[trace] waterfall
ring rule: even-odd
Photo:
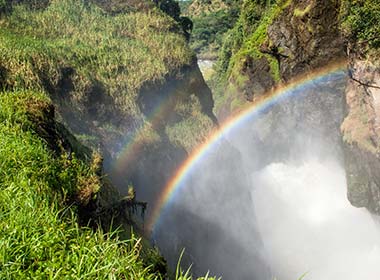
[[[345,175],[341,146],[340,125],[344,116],[343,107],[343,96],[346,79],[344,72],[327,75],[292,89],[290,94],[279,95],[250,116],[238,121],[223,136],[211,141],[205,153],[187,169],[171,202],[165,209],[154,234],[155,239],[172,266],[176,264],[178,253],[182,248],[186,248],[183,266],[192,264],[195,275],[201,275],[210,270],[211,274],[219,275],[226,279],[268,280],[273,279],[283,280],[306,279],[310,280],[355,279],[376,279],[380,273],[379,227],[366,210],[352,207],[347,200]]]

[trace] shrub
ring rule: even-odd
[[[361,42],[368,43],[370,47],[376,48],[380,48],[380,24],[379,26],[380,18],[380,4],[378,1],[364,0],[357,0],[353,1],[342,1],[341,14],[342,12],[342,24],[343,30],[350,39],[354,40],[358,40]]]

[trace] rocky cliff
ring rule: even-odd
[[[380,179],[379,175],[380,167],[379,149],[380,139],[379,123],[380,111],[380,66],[378,26],[369,24],[379,20],[380,8],[378,1],[362,1],[362,3],[351,4],[343,2],[342,8],[345,18],[343,30],[348,42],[347,52],[349,60],[348,68],[350,77],[346,90],[346,107],[347,115],[341,127],[343,136],[346,160],[346,166],[348,189],[348,198],[354,206],[368,208],[372,213],[380,214]]]
[[[378,62],[368,57],[357,57],[351,56],[350,65],[351,78],[348,83],[346,91],[347,116],[342,125],[342,130],[345,146],[347,179],[348,185],[348,197],[352,204],[358,207],[366,207],[375,213],[380,214],[380,180],[379,173],[380,169],[379,148],[379,128],[380,106],[379,102],[380,88],[379,84],[380,78],[380,70]]]
[[[264,95],[277,86],[303,73],[309,72],[321,67],[333,61],[338,61],[345,57],[343,40],[339,30],[339,1],[308,0],[310,1],[280,1],[275,4],[265,6],[259,1],[244,1],[242,11],[238,23],[227,38],[219,63],[219,75],[224,81],[228,81],[227,86],[227,92],[218,91],[216,97],[218,103],[217,113],[222,117],[238,108],[247,101],[251,102]]]
[[[120,188],[124,189],[129,181],[135,185],[138,195],[149,192],[147,188],[152,189],[153,194],[159,191],[158,187],[165,185],[165,181],[193,147],[206,136],[216,123],[212,110],[213,102],[211,92],[205,83],[196,63],[195,57],[188,47],[183,29],[179,22],[173,1],[160,2],[158,7],[151,1],[63,1],[53,0],[38,8],[13,5],[2,17],[0,35],[0,87],[12,91],[20,88],[42,91],[49,95],[56,107],[60,119],[83,143],[103,153],[107,170],[112,171]],[[133,156],[121,154],[133,142]]]
[[[326,106],[316,107],[314,111],[336,112],[335,116],[326,117],[323,113],[318,117],[334,131],[335,145],[341,145],[337,128],[342,121],[341,127],[348,185],[348,198],[356,207],[366,207],[374,213],[380,214],[379,139],[379,96],[380,92],[379,81],[379,29],[378,24],[380,7],[378,1],[358,1],[354,3],[342,1],[308,0],[306,1],[281,1],[276,4],[262,6],[261,1],[245,1],[242,9],[255,11],[255,13],[242,11],[239,21],[226,39],[219,63],[219,78],[224,84],[221,89],[217,87],[216,95],[217,115],[222,118],[267,94],[273,89],[299,75],[313,71],[335,61],[347,61],[348,77],[346,86],[340,82],[338,87],[332,86],[329,91],[338,91],[335,101]],[[288,105],[284,105],[276,111],[293,111]],[[342,110],[341,99],[343,99],[344,114]],[[271,143],[274,139],[266,139]],[[311,106],[317,106],[313,101]],[[266,122],[266,128],[270,122]]]

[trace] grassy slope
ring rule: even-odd
[[[82,192],[95,194],[102,186],[100,180],[88,163],[75,157],[68,159],[64,149],[58,155],[48,148],[47,140],[41,137],[41,127],[45,122],[52,123],[51,116],[46,115],[51,102],[43,95],[38,93],[21,91],[10,93],[0,93],[0,238],[0,279],[25,279],[29,278],[52,279],[160,279],[160,275],[155,273],[140,259],[141,245],[137,239],[122,241],[118,239],[116,233],[105,234],[99,229],[95,231],[88,228],[79,227],[76,207],[68,204],[75,197],[80,199]],[[176,279],[190,279],[190,277],[178,272]]]
[[[62,75],[61,70],[66,67],[74,67],[74,98],[81,99],[86,88],[96,79],[107,86],[107,92],[126,113],[138,119],[140,114],[135,101],[139,89],[145,82],[162,81],[165,75],[171,74],[191,61],[192,54],[188,50],[185,39],[174,32],[178,27],[174,21],[157,11],[120,14],[113,16],[108,15],[95,6],[86,6],[80,1],[67,0],[63,1],[53,0],[47,10],[31,11],[21,7],[15,7],[12,15],[0,18],[0,87],[7,91],[0,93],[0,279],[50,278],[63,279],[160,279],[160,275],[156,274],[140,258],[141,244],[136,240],[119,241],[116,234],[105,234],[99,229],[95,231],[79,227],[76,206],[67,207],[74,197],[86,199],[86,194],[94,195],[102,186],[99,178],[87,162],[76,158],[68,159],[64,149],[55,155],[48,147],[48,140],[41,138],[39,127],[42,121],[53,122],[45,112],[50,103],[46,96],[47,85],[55,87]],[[191,279],[179,271],[176,279]]]
[[[99,8],[93,5],[86,6],[82,1],[67,0],[63,1],[53,0],[47,10],[32,12],[22,7],[16,7],[12,15],[1,22],[0,44],[1,62],[8,72],[7,87],[22,87],[41,90],[42,82],[35,69],[43,70],[45,75],[54,85],[58,80],[61,67],[73,67],[75,71],[75,93],[80,98],[87,85],[96,80],[106,85],[108,93],[124,108],[128,108],[133,116],[138,114],[135,102],[137,92],[146,81],[152,82],[163,80],[164,76],[191,62],[192,55],[186,46],[186,39],[172,31],[179,27],[175,22],[157,11],[149,13],[142,12],[126,13],[110,16],[106,14]]]
[[[124,127],[127,123],[132,124],[127,132],[132,133],[149,120],[142,114],[137,103],[139,91],[148,84],[157,87],[168,77],[174,77],[181,74],[181,69],[192,64],[193,53],[189,48],[180,26],[176,21],[157,9],[152,9],[114,14],[105,13],[102,9],[92,4],[86,4],[82,1],[66,0],[52,0],[47,9],[32,11],[22,6],[13,8],[13,13],[0,19],[0,78],[0,87],[10,90],[21,89],[56,92],[64,75],[64,69],[72,69],[69,80],[73,83],[70,93],[70,102],[67,106],[74,109],[73,116],[80,119],[87,119],[85,108],[91,99],[87,94],[93,88],[99,87],[104,90],[103,97],[111,103],[114,109],[111,110],[98,106],[103,114],[95,117],[99,119],[105,118],[122,119]],[[191,116],[194,132],[204,131],[206,135],[213,123],[201,111],[201,107],[197,106]],[[97,129],[105,138],[122,137],[126,132],[112,123],[99,121]],[[174,137],[171,141],[181,146],[196,146],[198,139],[193,139],[189,145],[183,141],[186,137],[179,128],[182,125],[171,125],[169,129]],[[94,139],[87,143],[97,147],[98,138],[92,135],[83,135],[84,139]],[[152,141],[151,135],[158,135],[152,129],[146,133],[147,142]],[[84,126],[81,131],[91,126]],[[152,127],[149,123],[146,127]]]
[[[135,241],[122,241],[107,238],[100,230],[96,231],[78,227],[75,207],[67,207],[66,200],[86,186],[84,182],[93,181],[94,173],[83,161],[77,159],[67,160],[66,155],[60,156],[55,155],[47,147],[46,142],[36,133],[38,125],[35,121],[48,117],[42,113],[48,102],[43,95],[29,92],[16,92],[14,93],[1,93],[0,98],[0,227],[0,279],[22,279],[33,278],[48,279],[69,277],[71,279],[122,279],[151,279],[155,278],[138,258],[139,254],[138,246]]]

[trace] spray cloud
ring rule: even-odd
[[[192,263],[195,275],[201,275],[210,270],[212,274],[221,275],[225,279],[271,279],[288,280],[297,279],[306,272],[304,279],[314,280],[345,279],[375,279],[380,272],[378,265],[380,258],[380,241],[379,226],[366,210],[352,207],[346,197],[346,185],[339,129],[343,116],[343,95],[346,78],[343,72],[336,75],[327,75],[324,79],[298,89],[292,98],[282,99],[260,115],[246,121],[229,132],[226,137],[215,142],[211,151],[193,167],[191,173],[181,182],[184,186],[171,204],[161,213],[160,222],[154,231],[154,238],[171,264],[175,266],[180,249],[186,247],[185,265]]]

